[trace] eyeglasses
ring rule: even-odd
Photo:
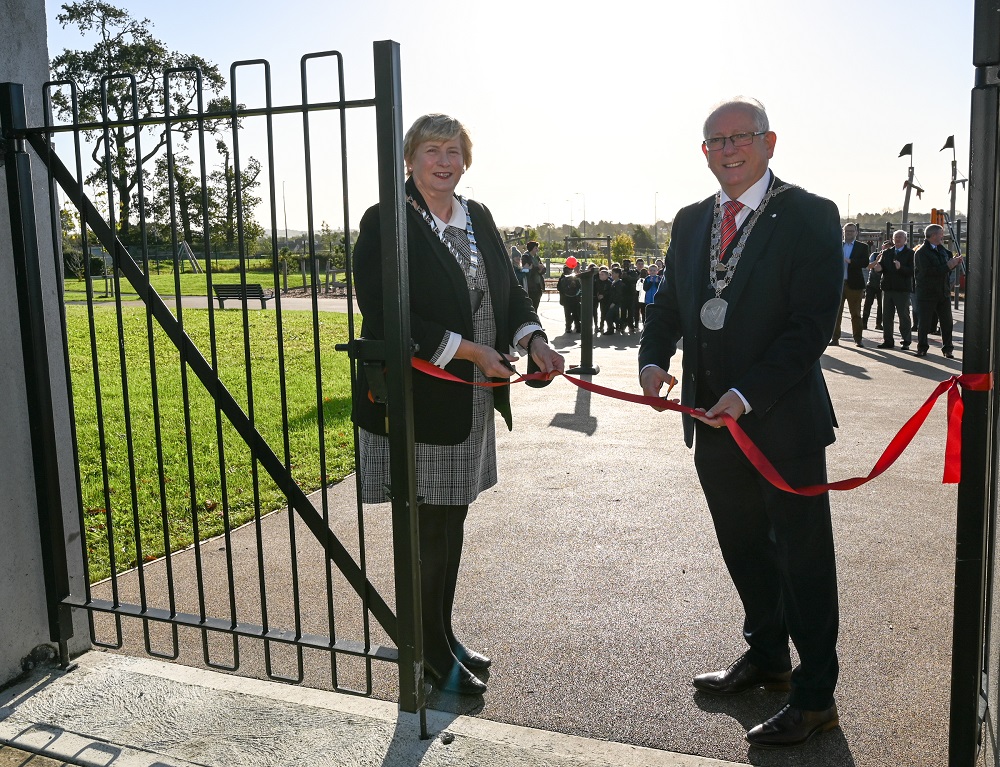
[[[754,138],[765,134],[765,131],[751,133],[749,132],[738,133],[727,137],[714,137],[703,140],[702,145],[709,151],[719,151],[723,149],[727,140],[731,141],[733,147],[740,147],[749,145],[753,142]]]

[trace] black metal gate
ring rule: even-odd
[[[1000,630],[1000,601],[995,590],[998,471],[998,450],[1000,431],[997,382],[991,392],[965,392],[966,416],[963,421],[963,467],[958,499],[949,762],[953,767],[972,767],[977,764],[997,765],[1000,753],[997,713],[1000,708],[996,669],[1000,659],[996,648]],[[1000,88],[1000,1],[976,0],[973,58],[977,79],[972,94],[968,252],[970,257],[962,372],[998,371],[997,340],[1000,336],[1000,313],[997,309],[995,288],[1000,270]]]
[[[231,66],[229,96],[209,104],[199,68],[170,69],[162,75],[161,114],[141,114],[137,76],[117,73],[102,78],[98,120],[82,115],[75,83],[47,82],[43,96],[69,119],[36,127],[26,124],[22,86],[0,84],[0,105],[29,395],[52,640],[60,644],[65,664],[72,606],[88,611],[93,644],[133,651],[139,633],[150,656],[183,660],[196,650],[205,666],[247,672],[242,640],[256,639],[263,675],[281,681],[314,683],[312,656],[328,657],[330,688],[366,695],[375,693],[373,662],[396,663],[400,706],[407,711],[424,710],[409,387],[410,361],[405,243],[399,50],[396,42],[374,43],[375,98],[347,100],[342,56],[336,52],[309,54],[300,62],[301,102],[287,107],[272,104],[270,64],[260,59]],[[383,225],[386,325],[391,330],[385,344],[392,422],[392,517],[369,519],[358,501],[346,509],[333,483],[356,466],[355,432],[348,419],[356,364],[333,350],[337,342],[354,345],[348,169],[348,116],[373,111],[373,126],[361,134],[375,138]],[[50,390],[36,224],[50,215],[57,274],[77,266],[64,243],[79,243],[78,274],[65,276],[61,308],[67,392]],[[71,591],[60,496],[51,401],[68,396],[72,414],[80,543],[86,578],[81,594]],[[305,199],[308,228],[298,257],[304,265],[298,299],[288,285],[289,236],[280,248],[279,203],[284,207],[286,183],[278,184],[279,154],[302,143],[297,187]],[[336,248],[345,260],[347,316],[326,311],[329,268]],[[31,161],[45,166],[56,205],[41,215],[32,204]],[[262,107],[240,105],[237,88],[254,75]],[[340,211],[343,240],[318,219],[329,209]],[[309,89],[336,82],[334,97],[311,101]],[[234,296],[241,310],[215,308],[215,294]],[[296,133],[276,129],[275,122],[290,117],[302,120]],[[318,86],[310,69],[325,66],[335,71]],[[268,210],[268,237],[253,216],[261,208]],[[250,158],[251,135],[266,158]],[[228,266],[219,251],[235,249]],[[104,185],[94,200],[89,183]],[[319,173],[324,162],[340,171]],[[394,608],[380,595],[394,593]],[[95,167],[84,168],[87,150]]]

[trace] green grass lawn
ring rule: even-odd
[[[163,554],[192,544],[196,532],[201,539],[222,533],[227,516],[232,527],[250,520],[258,513],[285,506],[285,499],[267,475],[259,471],[259,505],[255,504],[253,472],[248,448],[223,416],[221,429],[223,461],[220,465],[215,405],[205,388],[188,369],[188,403],[184,401],[178,351],[154,323],[155,372],[162,455],[162,484],[155,435],[153,381],[144,307],[123,308],[122,333],[128,396],[124,394],[117,321],[113,307],[95,306],[94,321],[106,455],[107,491],[101,449],[87,307],[67,306],[67,321],[91,581],[105,578],[113,568],[120,571]],[[288,440],[291,468],[297,483],[307,492],[322,487],[314,337],[311,312],[282,312],[288,420],[283,419],[279,379],[277,315],[274,311],[252,311],[248,315],[255,424],[275,453],[284,460],[284,439]],[[327,483],[338,481],[354,470],[353,435],[350,420],[349,358],[332,347],[348,338],[347,315],[323,312],[319,314],[320,354]],[[247,383],[242,312],[217,312],[215,316],[218,368],[222,382],[247,412]],[[208,311],[187,309],[183,314],[186,331],[211,363]],[[129,435],[135,464],[134,476],[128,468]],[[142,553],[134,545],[138,529]]]
[[[150,264],[150,285],[162,296],[176,295],[177,287],[173,270],[168,266],[161,266],[160,273],[156,272],[155,267]],[[179,274],[180,295],[208,295],[207,275],[186,271]],[[260,283],[266,290],[274,288],[274,275],[265,262],[256,259],[249,264],[246,276],[247,283]],[[213,265],[212,279],[214,283],[239,284],[241,280],[237,261],[221,261],[218,267]],[[87,299],[85,282],[81,279],[67,277],[64,284],[64,300],[69,301],[83,301]],[[105,296],[105,280],[101,277],[93,278],[93,289],[95,301],[100,302],[114,301],[114,295]],[[289,268],[288,281],[289,288],[299,288],[303,286],[302,276],[298,266]],[[120,280],[121,295],[123,300],[135,300],[139,297],[123,276]],[[306,269],[307,284],[311,284],[311,273]],[[320,284],[325,283],[322,272],[319,276]],[[113,285],[109,279],[108,290],[113,292]],[[337,277],[343,281],[342,269]],[[279,274],[279,285],[285,284]]]
[[[208,295],[206,274],[182,273],[180,277],[180,295]],[[176,294],[175,276],[171,273],[158,274],[150,274],[150,285],[162,296],[171,296]],[[66,279],[64,292],[66,301],[85,301],[87,297],[84,280]],[[246,279],[248,283],[259,283],[266,289],[273,289],[273,275],[268,272],[248,272]],[[214,283],[240,284],[239,272],[217,272],[212,275]],[[103,278],[94,280],[93,287],[96,301],[114,301],[113,296],[104,298],[105,284]],[[120,287],[123,300],[137,300],[138,296],[126,279],[120,278]],[[297,273],[289,275],[289,287],[301,287],[301,275]],[[109,281],[109,290],[113,290],[113,286]]]

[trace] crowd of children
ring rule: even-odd
[[[623,259],[621,263],[613,263],[610,268],[592,263],[582,266],[568,263],[556,286],[565,313],[565,333],[580,333],[583,310],[581,281],[578,275],[581,269],[594,273],[592,319],[596,334],[612,335],[637,332],[644,321],[646,305],[652,303],[662,278],[663,260],[659,259],[647,266],[643,258],[636,258],[634,265],[630,259]]]

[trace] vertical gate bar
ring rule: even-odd
[[[268,187],[271,241],[271,262],[275,310],[277,366],[279,381],[279,394],[282,424],[288,424],[288,408],[280,282],[276,195],[274,137],[272,107],[272,94],[270,64],[261,58],[236,62],[231,67],[233,102],[235,109],[236,77],[238,69],[242,66],[262,66],[264,70],[264,83],[266,114],[266,138],[268,158]],[[291,509],[291,499],[286,494],[286,503],[289,507],[288,515],[290,564],[294,621],[296,639],[302,636],[301,603],[297,558],[295,514]],[[264,640],[265,670],[269,677],[281,681],[301,681],[304,675],[304,661],[302,647],[296,644],[297,678],[293,679],[277,674],[273,670],[270,640]],[[262,607],[266,607],[267,601],[266,581],[264,577],[263,540],[260,516],[255,519],[259,557],[258,564]],[[290,471],[291,463],[290,439],[288,429],[282,429],[284,467]]]
[[[209,216],[208,171],[206,148],[206,127],[204,104],[204,89],[202,73],[199,67],[189,67],[184,70],[195,77],[197,100],[197,126],[199,161],[199,177],[201,197],[202,243],[205,258],[206,296],[208,303],[208,322],[211,363],[214,372],[219,375],[219,355],[214,302],[212,298],[213,272],[211,235],[212,227]],[[237,620],[230,512],[222,411],[217,398],[213,397],[215,413],[221,504],[225,545],[228,597],[231,625],[235,629]],[[233,652],[233,664],[217,663],[211,660],[207,632],[202,632],[205,665],[221,670],[236,671],[240,665],[238,636],[230,634]]]
[[[138,583],[140,604],[144,611],[147,606],[147,596],[135,464],[135,457],[127,357],[121,288],[120,271],[116,262],[111,280],[114,284],[119,363],[121,377],[123,418],[128,471],[129,498],[132,512],[135,565]],[[108,91],[112,80],[119,79],[128,82],[128,100],[131,104],[134,135],[134,148],[136,160],[136,173],[141,180],[141,144],[139,140],[137,83],[133,75],[111,75],[102,78],[102,109],[104,116],[108,117]],[[120,175],[128,172],[127,161],[116,157]],[[149,625],[147,620],[142,620],[144,641],[149,647]],[[121,221],[122,228],[131,222]]]
[[[182,294],[180,278],[182,261],[177,219],[178,207],[186,204],[183,198],[188,191],[178,184],[176,168],[176,155],[173,144],[173,134],[171,114],[171,78],[176,71],[168,68],[163,74],[163,90],[164,118],[166,137],[166,154],[168,174],[168,195],[170,211],[171,241],[174,263],[174,311],[180,332],[185,332]],[[184,429],[189,508],[191,516],[196,585],[201,618],[206,618],[205,603],[204,568],[200,543],[200,525],[198,516],[191,409],[191,395],[188,373],[189,362],[186,345],[179,348],[179,362]],[[182,225],[186,214],[181,209]],[[165,479],[161,475],[161,488]],[[201,633],[204,641],[204,629]]]
[[[112,497],[108,464],[106,425],[102,390],[98,401],[99,429],[101,445],[105,505],[104,510],[106,539],[108,547],[109,566],[114,604],[119,605],[120,592],[118,581],[118,562],[113,512],[115,499]],[[102,98],[102,111],[104,154],[104,170],[107,181],[108,225],[112,232],[118,232],[115,213],[115,196],[111,163],[111,137],[107,109],[106,86],[105,77],[101,79]],[[96,335],[92,335],[95,377],[96,382],[99,368],[99,356]],[[122,639],[119,623],[116,627],[117,632],[116,641],[121,647]],[[108,288],[106,260],[104,279],[106,297]],[[117,267],[116,254],[112,254],[112,270]]]
[[[93,278],[89,244],[89,230],[83,210],[78,206],[81,230],[81,241],[84,258],[84,275],[88,321],[89,347],[91,359],[95,421],[101,467],[102,492],[105,520],[105,537],[108,546],[111,581],[112,602],[116,605],[120,604],[113,540],[113,531],[107,523],[110,519],[109,510],[111,506],[106,434],[104,429],[103,390],[101,381],[94,302]],[[73,115],[75,156],[77,173],[78,193],[81,200],[85,198],[85,183],[82,168],[82,153],[80,140],[79,113],[76,102],[76,87],[73,83]],[[121,616],[116,613],[114,617],[115,625],[115,639],[110,643],[97,638],[96,626],[92,610],[87,612],[92,642],[95,646],[111,649],[119,649],[123,644]]]
[[[173,561],[170,530],[169,511],[164,482],[162,481],[164,458],[156,348],[152,305],[145,303],[147,347],[150,375],[150,401],[153,423],[153,434],[158,482],[159,511],[164,549],[164,562],[168,603],[171,616],[176,614],[176,593],[173,577]],[[137,195],[142,263],[142,269],[148,280],[150,274],[147,217],[145,195],[145,176],[138,167]],[[171,623],[171,648],[169,652],[162,652],[153,648],[148,628],[149,620],[143,620],[143,628],[146,653],[154,657],[173,660],[179,657],[180,650],[177,623]],[[135,135],[135,153],[137,164],[142,162],[141,133],[139,123],[138,104],[134,101]]]
[[[374,63],[384,310],[388,400],[394,566],[398,633],[400,709],[410,712],[424,711],[425,705],[418,538],[418,515],[414,471],[415,456],[412,411],[411,335],[410,331],[405,194],[403,179],[402,110],[399,44],[388,40],[374,42]]]
[[[27,128],[23,84],[0,83],[0,134],[9,142],[5,157],[5,164],[11,231],[12,250],[21,334],[33,468],[37,505],[50,640],[59,644],[61,656],[66,659],[66,643],[73,634],[71,607],[61,602],[70,595],[57,446],[45,321],[30,161],[21,139],[15,139],[15,132]]]
[[[325,448],[325,420],[321,352],[322,341],[319,329],[318,280],[315,246],[315,227],[309,99],[308,90],[308,62],[313,59],[334,56],[338,61],[338,66],[342,68],[342,61],[338,52],[327,53],[305,54],[300,61],[300,82],[302,103],[303,139],[307,224],[307,243],[310,266],[312,324],[317,417],[317,431],[320,467],[322,517],[325,525],[329,527],[329,503],[326,490],[327,482],[327,470]],[[336,621],[331,560],[327,556],[324,560],[328,629],[331,646],[336,643]],[[338,676],[337,653],[330,652],[331,682],[334,689],[339,687]],[[339,99],[344,100],[342,92]]]
[[[269,64],[263,60],[233,62],[230,68],[230,99],[232,114],[233,167],[236,195],[237,233],[238,248],[241,261],[241,285],[246,285],[246,240],[244,228],[243,184],[239,134],[242,125],[237,117],[238,71],[242,66],[264,65],[266,104],[270,110],[270,93]],[[257,552],[257,570],[262,628],[266,634],[270,627],[260,492],[259,461],[256,451],[250,445],[254,506],[254,527]],[[295,644],[296,658],[296,675],[290,676],[274,674],[270,640],[263,639],[265,672],[270,679],[297,684],[304,679],[304,662],[302,646]],[[246,380],[248,396],[248,419],[255,424],[255,410],[249,338],[249,317],[244,306],[244,324]],[[293,608],[296,624],[296,637],[301,635],[298,594],[293,593]],[[272,213],[272,224],[276,224],[273,194],[273,160],[269,159],[269,176],[272,192],[270,202]],[[294,533],[290,537],[292,549],[291,555],[293,580],[297,579],[294,545]],[[283,360],[278,361],[283,384],[284,369]],[[270,149],[271,128],[268,114],[268,136]],[[287,430],[283,429],[284,437],[288,442]],[[286,451],[286,466],[289,464]],[[275,230],[272,225],[272,236]]]
[[[77,511],[80,528],[80,546],[83,569],[83,586],[85,602],[89,603],[92,597],[90,582],[90,567],[81,473],[78,460],[74,460],[74,480],[78,506]],[[79,456],[78,438],[70,353],[68,341],[64,347],[64,370],[72,456]],[[51,81],[43,84],[43,109],[45,126],[49,128],[52,113],[51,89],[63,86],[70,86],[70,106],[73,125],[78,124],[78,94],[76,84],[70,81]],[[53,250],[57,279],[65,281],[63,257],[61,242],[57,246],[56,237],[61,235],[61,224],[58,232],[53,225]],[[84,188],[79,130],[73,130],[76,176],[81,194]],[[63,283],[59,304],[62,333],[68,340],[68,324],[65,300],[65,286]],[[46,166],[49,188],[55,202],[58,185],[55,181],[48,155],[43,160]],[[80,215],[82,231],[81,242],[82,255],[85,265],[89,258],[85,223]],[[88,625],[92,639],[95,632],[93,613],[87,609]],[[51,152],[51,136],[46,136],[46,144]],[[55,213],[61,217],[61,210]]]
[[[346,285],[348,313],[347,317],[349,342],[355,341],[355,327],[353,293],[352,245],[350,223],[347,151],[347,110],[342,108],[339,112],[341,155],[341,177],[345,263],[345,281]],[[355,471],[357,501],[357,518],[359,549],[359,566],[366,583],[368,581],[365,522],[363,506],[361,502],[361,475]],[[362,614],[365,653],[371,648],[370,595],[366,587],[362,602]],[[370,694],[373,687],[372,666],[371,657],[366,654],[365,658],[366,680],[366,688]],[[352,393],[357,383],[357,361],[349,355],[350,384]],[[358,439],[358,427],[352,424],[355,467],[359,462]],[[339,71],[339,93],[342,100],[346,98],[343,66]]]
[[[980,711],[984,669],[991,659],[985,657],[984,642],[989,633],[985,609],[991,561],[983,556],[995,532],[990,523],[996,513],[997,446],[994,438],[998,428],[997,387],[988,392],[964,392],[965,415],[962,426],[963,464],[957,504],[951,703],[949,734],[949,764],[955,767],[972,767],[976,762],[981,734]],[[980,42],[973,60],[977,66],[976,85],[972,93],[968,251],[977,255],[967,280],[963,373],[997,370],[996,340],[1000,332],[993,290],[998,274],[998,183],[1000,176],[997,153],[1000,113],[1000,80],[997,76],[998,50],[984,61]],[[995,37],[997,0],[977,3],[977,42],[984,36]],[[980,12],[993,5],[992,18],[988,19]]]

